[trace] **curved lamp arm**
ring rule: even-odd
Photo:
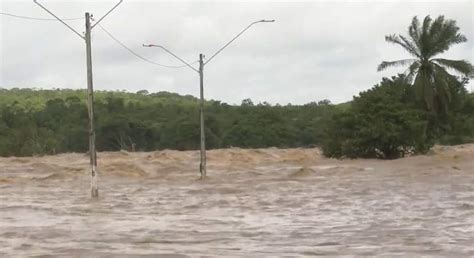
[[[148,44],[142,44],[143,47],[157,47],[162,49],[180,61],[193,70],[199,73],[199,70],[198,70],[182,59],[175,54],[170,51],[164,47],[160,45]]]
[[[227,43],[222,47],[207,60],[204,64],[205,64],[209,63],[212,59],[222,51],[235,40],[252,26],[255,24],[260,23],[275,22],[275,20],[260,20],[251,23]]]

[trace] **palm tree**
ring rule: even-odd
[[[408,30],[409,37],[394,34],[385,37],[386,41],[401,46],[414,58],[388,62],[384,61],[378,67],[378,71],[383,70],[391,66],[409,65],[407,70],[409,82],[413,84],[418,99],[424,99],[427,109],[431,111],[448,111],[448,106],[451,101],[451,88],[455,83],[459,83],[456,76],[447,72],[447,70],[451,70],[465,77],[472,77],[474,68],[467,60],[452,60],[434,57],[443,53],[451,47],[452,45],[462,43],[467,41],[466,37],[458,32],[459,28],[454,20],[445,20],[444,16],[440,16],[433,21],[430,16],[426,16],[421,25],[415,15]]]

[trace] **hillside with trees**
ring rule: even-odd
[[[199,107],[197,98],[165,92],[149,93],[141,91],[136,93],[116,92],[97,92],[95,101],[97,133],[97,147],[99,151],[110,151],[125,150],[148,151],[160,149],[192,150],[199,148]],[[0,96],[0,156],[17,156],[51,154],[66,152],[86,152],[88,148],[87,130],[88,118],[85,90],[62,90],[2,89]],[[240,106],[230,105],[216,101],[206,101],[206,132],[208,148],[242,147],[251,148],[279,147],[283,148],[309,146],[320,144],[323,137],[323,124],[338,108],[326,100],[302,105],[272,106],[267,103],[254,104],[250,99],[245,99]]]
[[[217,101],[206,101],[206,127],[207,145],[210,149],[231,147],[254,148],[276,147],[283,148],[321,146],[331,146],[336,149],[327,152],[327,156],[371,157],[376,149],[384,149],[382,145],[402,139],[408,143],[402,145],[407,148],[413,143],[419,143],[423,151],[437,141],[448,145],[474,141],[474,94],[468,94],[464,89],[450,115],[445,117],[446,125],[431,124],[430,137],[422,136],[432,117],[417,105],[407,85],[401,82],[403,78],[383,79],[381,84],[355,98],[353,102],[335,106],[327,100],[300,105],[271,105],[267,103],[254,104],[250,99],[243,100],[241,105],[231,105]],[[197,98],[165,92],[154,93],[96,92],[96,104],[97,147],[99,151],[111,151],[126,150],[147,151],[165,149],[190,150],[199,149],[199,107]],[[52,154],[68,152],[86,152],[88,148],[88,118],[85,90],[62,90],[2,89],[0,96],[0,156],[23,156]],[[355,155],[338,152],[336,145],[341,141],[346,141],[345,137],[371,145],[373,151]],[[395,156],[389,155],[380,157],[390,158]],[[344,145],[360,144],[352,142]],[[429,139],[430,144],[424,143]]]

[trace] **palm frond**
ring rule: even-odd
[[[417,17],[418,16],[414,16],[411,24],[408,31],[409,35],[413,40],[413,41],[416,45],[419,51],[420,47],[419,43],[420,37],[420,35],[421,31],[419,21]]]
[[[412,82],[414,77],[417,73],[421,65],[418,61],[411,64],[408,69],[407,80],[410,84]]]
[[[466,37],[458,32],[460,28],[456,24],[455,20],[447,20],[445,21],[443,16],[439,16],[435,21],[431,27],[429,33],[429,37],[431,41],[430,51],[426,54],[428,58],[442,53],[450,48],[451,45],[461,43],[467,41]]]
[[[453,75],[447,72],[445,68],[436,63],[432,63],[433,66],[436,71],[436,72],[441,73],[447,78],[449,84],[458,83],[459,83],[459,80]]]
[[[468,61],[464,60],[452,60],[440,58],[430,60],[437,63],[440,65],[453,70],[467,77],[471,76],[474,72],[474,68]]]
[[[425,57],[427,53],[430,48],[430,40],[428,32],[431,26],[431,25],[432,20],[429,15],[424,18],[423,23],[421,27],[421,33],[420,38],[418,42],[421,56]]]
[[[427,31],[427,34],[432,36],[438,34],[440,30],[441,30],[444,25],[444,16],[442,15],[440,15],[433,21],[429,29],[429,31]]]
[[[428,32],[431,26],[432,20],[430,16],[428,14],[424,19],[422,27],[422,34],[424,35],[428,35]]]
[[[402,41],[402,39],[398,36],[394,34],[386,36],[385,35],[385,40],[388,42],[400,45],[412,55],[418,57],[420,57],[420,55],[417,51],[415,47],[414,49],[413,46],[409,45]]]
[[[421,56],[420,50],[418,48],[417,44],[416,44],[411,40],[401,35],[399,35],[399,38],[408,46],[415,52],[417,53],[416,56],[419,57]]]
[[[390,61],[383,61],[377,68],[378,71],[381,71],[389,67],[396,66],[401,66],[405,65],[410,64],[416,61],[416,59],[402,59],[404,60]]]
[[[408,32],[410,36],[411,36],[414,41],[416,41],[419,39],[420,33],[420,26],[419,21],[417,17],[418,16],[414,16],[412,20],[412,22],[409,28]]]

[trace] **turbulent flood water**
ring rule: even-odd
[[[39,256],[94,257],[163,256],[314,256],[318,255],[393,256],[474,256],[474,144],[454,147],[438,147],[429,155],[390,161],[364,160],[336,160],[323,158],[318,149],[268,149],[248,150],[234,149],[208,151],[208,180],[198,180],[198,152],[165,151],[146,153],[99,153],[100,184],[100,198],[93,200],[89,196],[88,157],[83,154],[69,154],[32,158],[0,158],[0,256],[12,257]]]

